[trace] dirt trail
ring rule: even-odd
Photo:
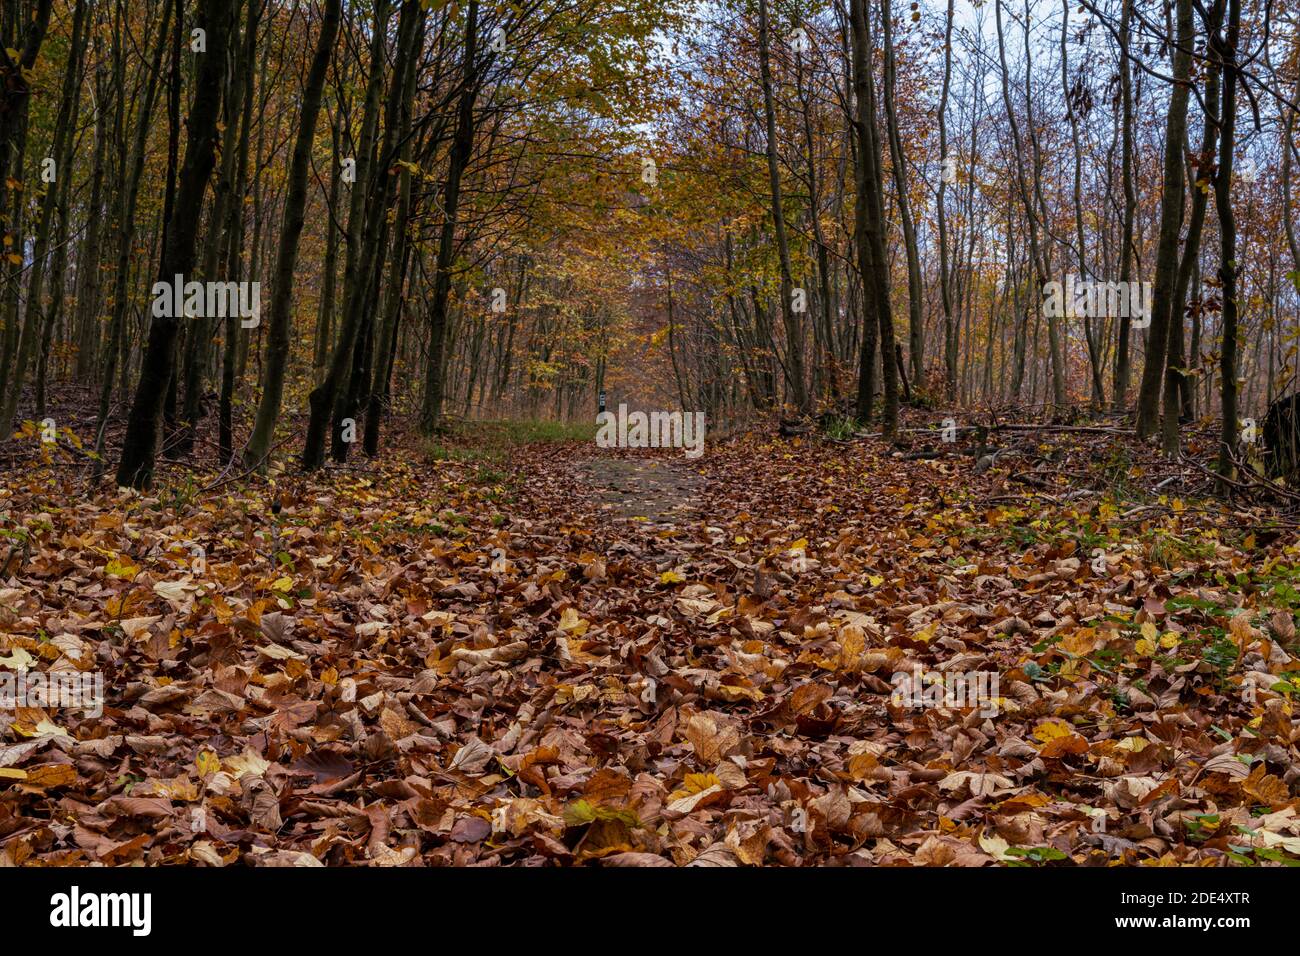
[[[679,526],[699,520],[703,515],[701,496],[705,479],[694,470],[690,461],[680,457],[616,457],[603,455],[579,460],[573,466],[574,479],[584,483],[597,500],[602,513],[616,520],[644,519],[653,525]]]

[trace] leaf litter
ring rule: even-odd
[[[845,444],[752,435],[721,443],[695,461],[674,453],[613,453],[578,444],[525,446],[498,472],[468,460],[399,459],[197,495],[176,484],[147,497],[86,489],[66,473],[36,469],[6,474],[0,505],[8,551],[0,586],[0,673],[100,671],[104,682],[103,714],[24,705],[0,714],[0,865],[614,865],[1294,865],[1300,858],[1297,782],[1296,535],[1256,514],[1157,494],[1136,507],[1115,494],[1067,495],[1078,484],[1040,471],[1029,487],[1001,463],[981,475],[955,459],[914,460],[873,439]],[[898,673],[996,674],[996,706],[912,706],[894,693]],[[1100,469],[1086,436],[1056,440],[1056,471]]]

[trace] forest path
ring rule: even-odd
[[[581,459],[573,465],[573,475],[591,491],[600,513],[617,520],[644,520],[654,525],[683,525],[699,520],[703,515],[701,496],[705,482],[704,478],[691,468],[692,461],[678,454],[674,456],[617,457],[605,455]]]

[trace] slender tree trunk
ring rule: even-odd
[[[896,362],[891,358],[895,353],[893,321],[890,299],[888,259],[884,244],[883,185],[880,144],[876,126],[875,94],[871,66],[873,50],[866,0],[850,0],[853,71],[856,105],[858,203],[855,210],[855,234],[864,294],[864,326],[863,347],[860,358],[857,416],[862,421],[869,420],[872,400],[875,344],[878,339],[883,387],[883,432],[891,438],[897,429],[898,404],[898,379]]]
[[[1078,265],[1081,277],[1089,277],[1084,236],[1082,193],[1082,144],[1079,130],[1078,109],[1069,83],[1068,56],[1068,41],[1070,22],[1070,0],[1063,0],[1063,15],[1060,45],[1062,89],[1071,130],[1071,141],[1073,145],[1073,164],[1072,197]],[[1093,329],[1094,316],[1086,316],[1084,320],[1085,342],[1088,351],[1092,394],[1093,409],[1100,410],[1104,407],[1103,369],[1098,336]]]
[[[948,156],[948,146],[946,116],[951,83],[954,0],[948,0],[945,18],[943,82],[938,111],[939,142],[942,167],[936,202],[940,265],[940,289],[944,328],[944,348],[947,398],[950,403],[956,401],[957,383],[958,341],[957,326],[953,312],[946,205],[946,188],[950,178],[955,178],[956,160]]]
[[[227,47],[232,28],[232,0],[205,0],[201,8],[201,22],[206,32],[206,52],[201,55],[194,97],[187,124],[189,136],[172,215],[168,220],[158,280],[170,283],[176,275],[187,276],[194,268],[199,215],[216,156],[221,94],[227,68]],[[173,351],[181,320],[179,315],[154,315],[117,472],[118,485],[145,489],[152,483],[163,392],[173,369]]]
[[[400,12],[394,76],[385,106],[383,123],[384,135],[370,182],[369,215],[362,248],[360,277],[365,293],[356,303],[361,308],[359,349],[354,350],[350,380],[338,396],[333,417],[335,424],[331,448],[332,458],[340,463],[346,460],[350,445],[341,423],[351,421],[354,431],[367,404],[377,358],[388,345],[378,339],[383,330],[376,327],[376,315],[390,229],[390,210],[397,192],[398,177],[391,173],[396,164],[402,112],[406,103],[407,80],[414,80],[413,67],[417,40],[422,43],[423,13],[417,0],[405,0]]]
[[[786,343],[786,364],[788,395],[798,414],[806,414],[810,409],[803,355],[803,331],[793,307],[794,286],[789,245],[784,214],[781,178],[778,162],[775,114],[770,57],[770,31],[767,0],[759,0],[759,50],[761,83],[763,88],[767,165],[771,196],[771,209],[781,272],[781,304]]]
[[[22,382],[15,366],[20,364],[19,291],[23,267],[22,211],[25,201],[21,188],[30,96],[29,79],[47,32],[52,5],[51,0],[41,0],[33,6],[14,4],[12,24],[21,49],[0,48],[0,211],[7,211],[6,240],[18,262],[5,262],[4,322],[5,336],[0,362],[0,401],[5,406],[16,405]],[[12,411],[5,415],[0,408],[0,441],[9,440]]]
[[[75,322],[77,349],[75,376],[78,381],[93,381],[99,374],[98,368],[100,332],[97,319],[100,296],[100,259],[102,239],[106,233],[103,192],[108,135],[108,67],[106,58],[100,57],[96,68],[93,89],[95,124],[90,196],[84,235],[76,256],[75,302],[76,306]]]
[[[1199,253],[1208,202],[1210,171],[1213,166],[1220,115],[1216,113],[1220,94],[1221,63],[1211,58],[1206,65],[1206,78],[1203,96],[1205,113],[1201,147],[1193,166],[1191,180],[1191,209],[1185,241],[1174,290],[1164,386],[1162,445],[1166,454],[1175,455],[1179,453],[1179,421],[1191,417],[1192,372],[1184,367],[1183,328],[1188,292]],[[1221,29],[1224,0],[1216,0],[1210,11],[1210,22],[1206,24],[1207,34],[1213,36]],[[1199,347],[1199,336],[1193,336],[1193,356]]]
[[[429,353],[427,358],[424,400],[419,425],[421,433],[427,435],[433,432],[441,417],[445,380],[444,367],[449,295],[451,288],[455,233],[458,219],[462,177],[472,155],[475,133],[474,110],[480,80],[477,61],[479,0],[470,0],[467,10],[461,88],[457,112],[457,124],[448,161],[447,177],[443,193],[443,221],[440,233],[429,322]]]
[[[1009,83],[1002,18],[1002,0],[995,0],[995,17],[1004,104],[1007,110],[1017,187],[1025,210],[1030,253],[1039,289],[1038,302],[1042,303],[1044,290],[1049,280],[1049,265],[1046,252],[1041,245],[1039,235],[1040,224],[1037,205],[1028,185],[1021,149],[1021,137],[1014,107],[1010,97]],[[1059,415],[1067,404],[1058,316],[1047,316],[1053,402]],[[1031,138],[1036,143],[1036,134],[1032,133],[1033,120],[1030,114]],[[1035,182],[1038,183],[1037,168],[1038,152],[1035,148],[1036,171]],[[1027,83],[1030,70],[1027,51]],[[1033,99],[1027,89],[1026,103]]]
[[[374,358],[374,371],[367,402],[363,452],[371,457],[378,454],[380,424],[387,400],[393,357],[401,314],[408,259],[408,235],[412,205],[412,177],[409,167],[411,148],[412,100],[416,86],[415,65],[424,42],[424,12],[419,6],[411,6],[408,11],[412,21],[404,59],[399,55],[398,64],[404,64],[398,94],[400,116],[397,132],[398,153],[397,164],[401,169],[397,185],[399,196],[393,229],[395,237],[390,261],[388,293],[385,299],[381,327]]]
[[[909,297],[909,354],[912,380],[921,388],[924,384],[924,335],[923,288],[916,236],[907,184],[906,156],[903,149],[896,108],[896,69],[892,27],[891,0],[881,0],[882,38],[884,49],[884,99],[887,129],[900,224],[902,228],[907,266]]]
[[[124,51],[118,46],[115,66],[117,93],[115,126],[118,143],[118,168],[122,181],[114,204],[117,238],[112,297],[113,309],[109,327],[105,367],[100,381],[95,450],[98,460],[95,473],[97,478],[106,464],[102,458],[115,375],[120,369],[123,378],[122,395],[126,395],[128,364],[126,331],[131,273],[130,266],[136,231],[135,225],[139,187],[144,167],[148,134],[154,120],[151,114],[157,92],[163,57],[168,46],[168,33],[172,20],[173,3],[165,1],[163,19],[161,23],[129,154],[126,150],[125,108],[127,95],[125,87]]]
[[[240,129],[237,149],[238,161],[232,201],[229,207],[228,240],[226,246],[226,274],[230,281],[243,281],[243,250],[245,230],[245,202],[248,191],[249,151],[255,83],[245,82],[242,86]],[[248,339],[240,323],[232,322],[227,325],[222,348],[222,368],[218,418],[218,455],[223,467],[234,458],[233,403],[241,343]],[[237,56],[235,69],[248,71],[256,58],[259,26],[262,6],[255,0],[248,5],[242,44]]]
[[[1178,268],[1178,248],[1185,200],[1184,153],[1194,34],[1191,0],[1177,0],[1177,45],[1173,58],[1174,87],[1166,120],[1164,168],[1161,222],[1155,265],[1155,284],[1145,360],[1137,406],[1137,436],[1147,439],[1155,434],[1159,421],[1160,397],[1165,375],[1165,361],[1169,343],[1169,326],[1176,319],[1174,297]]]
[[[1120,86],[1122,117],[1121,173],[1124,197],[1124,205],[1121,246],[1120,282],[1126,287],[1132,279],[1132,270],[1137,255],[1134,238],[1137,201],[1134,180],[1134,110],[1131,69],[1129,54],[1133,0],[1121,0],[1120,49]],[[1112,404],[1115,411],[1126,410],[1131,373],[1130,344],[1131,320],[1129,316],[1121,315],[1118,321],[1118,337],[1115,358]]]
[[[333,318],[335,307],[335,291],[340,231],[334,223],[338,211],[341,182],[341,163],[331,160],[331,175],[327,201],[327,224],[326,251],[322,269],[322,290],[316,328],[313,366],[317,379],[327,364],[330,353]],[[337,157],[340,151],[339,132],[336,124],[331,123],[331,133],[333,146],[332,157]]]
[[[252,434],[244,452],[244,467],[265,470],[275,426],[279,416],[288,357],[294,275],[305,214],[312,149],[328,66],[341,18],[341,0],[324,0],[324,8],[317,42],[302,94],[300,120],[292,156],[269,317],[263,388]]]
[[[1218,472],[1229,479],[1234,471],[1233,460],[1238,440],[1238,374],[1237,351],[1238,319],[1235,215],[1231,203],[1231,187],[1235,141],[1236,92],[1238,79],[1237,59],[1241,14],[1240,0],[1228,0],[1226,37],[1216,35],[1212,44],[1217,49],[1223,72],[1219,164],[1215,185],[1216,208],[1218,213],[1221,245],[1219,273],[1222,285],[1222,334],[1220,367],[1222,417]]]
[[[310,416],[302,457],[302,467],[310,472],[324,464],[326,438],[330,427],[339,393],[352,366],[353,352],[361,327],[361,309],[357,300],[364,292],[360,278],[360,255],[369,212],[366,202],[376,137],[384,67],[384,41],[390,8],[386,0],[377,0],[374,7],[374,25],[371,35],[369,72],[358,152],[355,157],[355,181],[351,185],[344,286],[344,303],[342,324],[326,375],[311,393],[309,398]],[[344,157],[335,157],[337,163]]]
[[[32,359],[39,354],[39,345],[43,341],[45,320],[44,289],[51,234],[53,229],[61,179],[71,176],[70,147],[72,135],[74,89],[79,87],[80,64],[87,8],[84,0],[77,0],[73,17],[71,49],[65,65],[55,126],[52,157],[54,161],[55,181],[47,184],[41,207],[41,214],[33,248],[33,258],[26,295],[26,307],[14,364],[7,378],[0,404],[0,435],[9,435]]]
[[[60,102],[60,118],[63,118],[64,104],[68,106],[68,119],[59,127],[63,130],[62,143],[56,147],[56,180],[50,187],[55,196],[55,221],[50,288],[51,301],[44,313],[37,355],[35,386],[36,419],[44,419],[46,412],[46,395],[49,355],[56,325],[64,314],[65,285],[69,231],[69,201],[72,180],[73,152],[76,139],[75,127],[80,108],[87,33],[88,8],[85,0],[76,0],[72,33],[73,38],[69,71],[65,78],[64,94]],[[71,90],[66,81],[71,77]]]

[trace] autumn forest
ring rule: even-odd
[[[1300,239],[1300,11],[1261,0],[0,0],[0,868],[354,866],[1276,868],[1300,865]],[[73,896],[52,905],[51,926],[104,925]],[[1203,913],[1248,925],[1252,911],[1234,896]]]

